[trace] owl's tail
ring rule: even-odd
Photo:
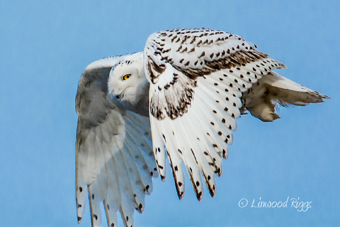
[[[284,106],[293,105],[304,106],[310,103],[316,103],[323,102],[323,99],[329,99],[330,97],[323,95],[319,93],[294,82],[272,71],[270,74],[264,76],[246,92],[244,92],[242,98],[243,106],[241,110],[243,114],[247,110],[254,116],[265,122],[270,122],[281,117],[275,112],[275,108],[278,103]]]

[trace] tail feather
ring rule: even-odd
[[[269,121],[273,121],[281,117],[275,112],[275,108],[278,103],[284,106],[294,105],[303,106],[307,105],[309,103],[316,103],[323,102],[323,99],[329,99],[329,97],[312,90],[294,82],[272,71],[270,74],[264,76],[251,88],[246,92],[244,92],[242,97],[243,107],[242,112],[245,112],[247,110],[254,116],[265,122]]]

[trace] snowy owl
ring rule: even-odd
[[[87,198],[89,198],[92,226],[101,226],[101,204],[104,204],[109,227],[117,226],[117,213],[120,212],[125,225],[131,227],[134,223],[133,214],[135,209],[142,213],[145,206],[145,194],[152,193],[152,178],[160,176],[163,181],[166,175],[166,160],[169,159],[179,199],[183,197],[185,190],[184,167],[187,171],[198,200],[203,199],[203,179],[211,196],[215,196],[216,188],[215,175],[222,175],[222,159],[228,157],[228,145],[233,143],[232,131],[237,129],[236,119],[247,112],[263,121],[270,122],[280,117],[274,110],[278,103],[284,106],[290,104],[303,106],[309,103],[317,103],[328,97],[296,83],[277,74],[274,70],[287,68],[283,64],[270,58],[268,54],[258,51],[256,46],[235,35],[226,32],[202,28],[169,30],[155,33],[149,36],[143,52],[127,55],[102,59],[87,66],[80,79],[76,99],[76,109],[79,117],[78,122],[76,148],[76,190],[78,221],[82,219]]]

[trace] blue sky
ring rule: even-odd
[[[239,128],[234,134],[234,143],[229,149],[229,158],[223,162],[223,174],[217,181],[217,195],[212,199],[205,190],[203,201],[198,202],[191,187],[187,187],[183,201],[178,200],[170,170],[164,183],[159,179],[154,180],[154,191],[146,200],[146,208],[143,214],[135,214],[135,226],[333,226],[340,225],[339,211],[340,207],[339,147],[340,143],[339,93],[338,85],[340,81],[338,65],[340,49],[339,41],[340,1],[266,1],[262,0],[202,1],[94,1],[86,0],[64,1],[36,1],[0,0],[0,153],[0,208],[1,226],[75,226],[82,227],[91,226],[88,210],[81,224],[77,224],[75,197],[75,136],[77,120],[74,104],[78,81],[83,70],[89,63],[103,57],[141,51],[148,36],[155,31],[176,28],[208,27],[235,33],[254,43],[264,52],[287,65],[289,69],[278,71],[284,76],[327,95],[333,98],[324,103],[301,107],[279,108],[281,118],[273,123],[264,123],[248,115],[238,120]],[[287,208],[252,208],[250,203],[262,201],[285,201],[289,199]],[[304,202],[310,202],[311,208],[304,213],[291,206],[292,197]],[[238,204],[243,199],[248,199],[248,205],[241,209]]]

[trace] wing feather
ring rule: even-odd
[[[201,200],[203,195],[203,190],[201,177],[200,172],[201,169],[196,155],[195,152],[198,151],[197,144],[197,138],[198,138],[195,132],[193,131],[188,131],[188,129],[193,129],[190,124],[190,120],[188,116],[189,115],[185,115],[184,114],[182,118],[178,118],[178,126],[176,132],[179,131],[183,132],[183,137],[181,137],[185,140],[181,143],[186,145],[183,149],[183,156],[185,157],[184,162],[188,171],[190,179],[198,200]]]
[[[177,193],[180,199],[182,199],[184,194],[185,189],[185,185],[184,174],[182,164],[182,159],[178,156],[181,156],[181,149],[179,139],[177,135],[176,134],[175,135],[173,130],[175,126],[174,126],[173,122],[169,121],[170,120],[165,119],[165,125],[163,125],[164,139],[165,138],[167,138],[168,151],[168,155],[173,175],[175,182]],[[164,129],[165,127],[166,129],[165,131]]]
[[[195,115],[193,112],[188,119],[189,127],[192,128],[196,129],[194,134],[190,134],[193,142],[196,138],[196,143],[193,143],[194,147],[193,154],[195,154],[195,159],[197,159],[197,163],[203,176],[210,193],[212,197],[213,196],[215,195],[215,187],[216,189],[215,183],[214,172],[212,168],[210,166],[207,160],[204,156],[207,156],[203,153],[208,151],[209,146],[205,143],[204,138],[206,138],[206,136],[202,134],[202,131],[198,129],[197,124],[197,120],[199,119],[195,119]],[[219,168],[218,171],[221,172],[221,168]],[[195,183],[197,187],[197,180]],[[220,156],[218,159],[221,160]],[[215,161],[217,160],[213,160],[213,162]],[[199,200],[202,198],[198,198]]]
[[[151,125],[151,129],[153,146],[154,155],[156,160],[157,165],[157,169],[160,175],[162,180],[164,180],[166,175],[166,164],[165,159],[166,161],[166,155],[163,142],[162,141],[157,128],[153,123],[154,122],[150,121]]]

